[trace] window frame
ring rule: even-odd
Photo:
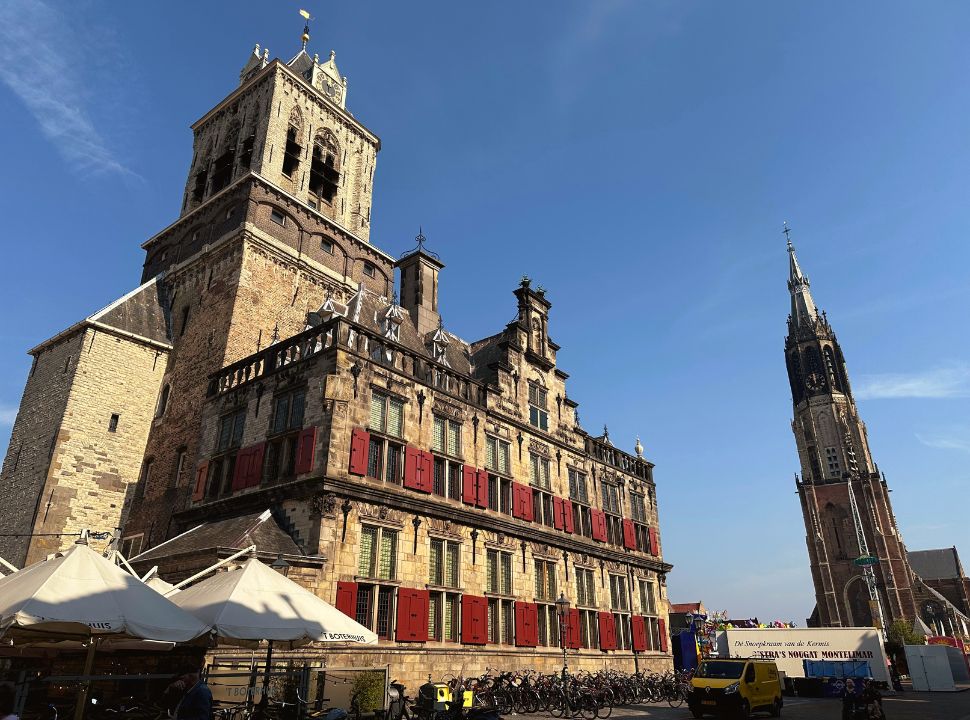
[[[377,524],[361,523],[357,557],[357,578],[365,582],[394,582],[398,581],[399,547],[401,530]],[[381,550],[384,539],[387,534],[394,534],[390,552],[390,567],[388,577],[380,576]],[[369,565],[370,574],[365,574],[363,564],[363,538],[364,532],[372,529],[376,532],[373,540]]]

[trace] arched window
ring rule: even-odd
[[[327,203],[332,203],[337,191],[340,177],[339,166],[339,148],[332,134],[328,133],[322,136],[318,135],[314,141],[311,160],[309,188],[311,193]]]
[[[844,393],[844,388],[841,376],[831,346],[826,346],[823,351],[827,373],[836,390]]]
[[[160,395],[156,413],[156,418],[163,416],[167,407],[170,391],[170,385],[166,383],[163,387]]]

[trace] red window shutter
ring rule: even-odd
[[[615,650],[617,647],[615,625],[613,615],[608,612],[598,612],[600,644],[600,650]]]
[[[296,461],[294,471],[297,475],[310,472],[313,468],[314,463],[317,432],[317,428],[313,426],[302,430],[298,436]]]
[[[633,615],[631,619],[632,631],[632,647],[635,652],[643,652],[647,649],[645,621],[643,616]]]
[[[624,547],[631,550],[637,550],[636,533],[633,521],[625,518],[622,521]]]
[[[488,474],[486,470],[482,469],[477,472],[478,481],[477,486],[476,504],[479,508],[488,509]]]
[[[662,618],[658,620],[658,629],[660,637],[660,647],[661,651],[666,653],[668,650],[668,639],[666,629],[666,621]]]
[[[574,524],[573,506],[571,501],[567,499],[563,499],[564,515],[564,528],[567,533],[575,533]]]
[[[419,476],[420,489],[429,494],[433,492],[434,464],[433,454],[427,451],[422,452]]]
[[[245,487],[250,487],[257,486],[261,483],[263,471],[263,462],[265,451],[266,443],[264,442],[250,448],[249,465]]]
[[[370,434],[361,428],[354,428],[352,432],[349,468],[349,473],[354,475],[365,476],[367,471]]]
[[[529,486],[523,485],[522,490],[523,520],[524,519],[534,523],[535,517],[535,507],[533,503],[533,491]]]
[[[424,590],[405,588],[398,588],[398,598],[396,640],[406,642],[426,642],[428,638],[427,634],[428,624],[429,592]]]
[[[515,645],[521,647],[536,647],[538,644],[538,609],[536,604],[516,601],[515,604]]]
[[[603,542],[607,542],[607,532],[605,511],[592,508],[591,513],[591,529],[592,539],[598,541]]]
[[[474,505],[477,499],[477,484],[478,474],[476,469],[468,465],[464,465],[462,471],[462,500],[464,503]]]
[[[514,517],[520,519],[528,519],[525,514],[525,509],[523,503],[523,490],[525,490],[524,486],[519,483],[513,481],[511,484],[512,490],[512,509]],[[531,497],[528,505],[531,507]]]
[[[355,618],[356,599],[358,587],[357,582],[337,581],[336,608],[341,612],[351,618]]]
[[[570,649],[579,649],[581,645],[580,610],[574,608],[569,610],[567,622],[567,647]]]
[[[654,556],[659,555],[659,546],[657,532],[656,528],[652,527],[648,529],[648,533],[650,548],[650,554]]]
[[[423,462],[422,451],[411,446],[406,446],[405,451],[405,460],[403,486],[407,488],[419,490],[422,489],[419,475],[423,476]]]
[[[562,498],[553,496],[553,517],[555,529],[564,530],[565,526],[564,521],[564,504]]]
[[[192,494],[191,499],[194,502],[204,499],[205,493],[208,469],[208,461],[204,461],[197,469],[197,472]]]
[[[246,484],[248,479],[249,469],[249,459],[251,452],[251,448],[244,448],[237,451],[231,485],[231,491],[235,492],[248,486]]]
[[[484,645],[487,641],[487,599],[482,597],[463,595],[461,601],[462,616],[461,621],[461,643],[466,644],[473,644]]]

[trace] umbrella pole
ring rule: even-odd
[[[85,676],[77,698],[74,715],[74,720],[82,720],[87,702],[91,683],[90,676],[93,670],[93,665],[95,653],[98,642],[93,636],[89,642],[82,675]]]
[[[260,703],[263,707],[267,706],[269,700],[268,695],[270,682],[271,664],[273,649],[273,640],[268,640],[268,646],[263,685]]]

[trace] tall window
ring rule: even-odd
[[[291,179],[299,167],[302,154],[302,147],[298,142],[298,129],[292,125],[288,127],[286,139],[282,169],[282,173]]]
[[[398,531],[376,526],[362,526],[361,530],[359,563],[358,567],[359,575],[363,577],[387,580],[392,580],[396,578],[396,567]]]
[[[639,585],[641,611],[645,618],[648,650],[660,650],[659,631],[659,619],[657,615],[657,607],[656,584],[651,580],[640,578]]]
[[[841,471],[837,448],[833,447],[826,447],[825,450],[827,466],[830,475],[837,477],[841,475]]]
[[[542,430],[548,430],[547,392],[546,389],[535,383],[529,382],[529,400],[530,424]]]
[[[512,595],[512,553],[488,548],[486,558],[486,587],[489,593]]]
[[[649,540],[649,530],[647,524],[647,517],[645,497],[643,494],[630,492],[630,500],[631,514],[634,525],[637,543],[637,547],[644,552],[650,547]]]
[[[404,403],[398,399],[374,390],[371,397],[369,429],[399,438],[403,436],[403,423]]]
[[[183,447],[177,451],[174,479],[173,477],[173,487],[180,488],[185,484],[185,478],[187,462],[187,450]]]
[[[488,508],[492,510],[508,514],[512,514],[512,489],[511,480],[497,476],[489,473],[488,480]]]
[[[550,474],[550,464],[549,459],[535,453],[530,453],[530,482],[535,486],[544,489],[550,489],[551,485]]]
[[[510,475],[510,443],[492,436],[486,436],[486,468],[499,474],[506,475]]]
[[[362,625],[373,631],[382,639],[392,639],[392,634],[391,620],[393,613],[395,590],[394,586],[371,583],[359,583],[355,607],[355,620]]]
[[[577,606],[596,607],[595,586],[595,578],[593,569],[576,567],[575,570],[577,593],[576,591],[576,602]]]
[[[263,478],[264,482],[273,482],[281,478],[288,478],[294,475],[299,433],[304,421],[306,389],[300,388],[277,395],[274,399],[273,414],[270,429],[270,438],[267,445]]]
[[[332,203],[337,190],[339,179],[339,173],[337,169],[338,150],[335,144],[324,138],[317,138],[314,143],[311,160],[310,178],[308,187],[311,193],[328,203]]]
[[[246,410],[242,409],[221,418],[216,444],[216,456],[211,459],[209,463],[206,498],[213,498],[230,492],[232,479],[234,472],[236,457],[244,432],[246,416]]]
[[[462,494],[462,464],[454,460],[438,456],[434,457],[432,493],[436,495],[460,501]]]
[[[623,544],[622,523],[619,495],[619,488],[614,484],[607,482],[601,482],[603,505],[603,509],[606,513],[608,543],[619,546]]]
[[[429,596],[429,638],[438,640],[456,642],[458,638],[459,619],[458,614],[460,596],[458,592],[432,590]],[[429,585],[447,588],[459,588],[460,543],[439,539],[432,539],[430,544],[429,567]]]
[[[533,513],[534,521],[545,525],[549,527],[554,527],[555,523],[554,512],[554,503],[552,494],[538,490],[533,490]]]
[[[435,415],[433,421],[432,446],[432,450],[441,453],[445,453],[454,457],[461,457],[461,424],[453,420],[448,419]]]
[[[538,616],[538,644],[544,646],[559,646],[559,626],[555,603],[557,596],[556,563],[547,560],[535,559],[535,597],[537,602]]]
[[[587,479],[586,474],[569,467],[568,472],[570,501],[572,501],[574,520],[574,528],[575,532],[588,538],[592,536],[591,527],[591,510],[589,502]]]
[[[487,609],[488,635],[488,642],[492,644],[502,644],[511,645],[514,641],[513,601],[508,599],[489,598]]]
[[[616,629],[618,649],[629,649],[631,645],[630,609],[628,593],[627,577],[624,575],[610,574],[610,592],[611,608]]]

